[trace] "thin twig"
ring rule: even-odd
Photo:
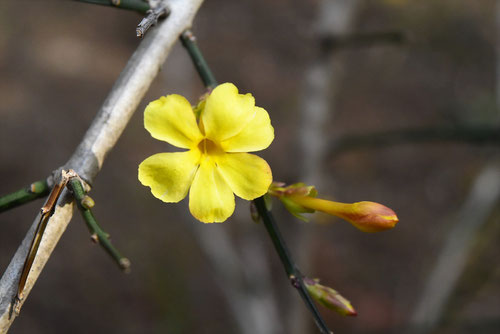
[[[48,223],[50,217],[54,212],[56,204],[60,196],[70,177],[74,175],[73,171],[67,172],[63,170],[60,182],[53,187],[45,203],[40,211],[40,218],[36,230],[36,232],[32,240],[29,251],[23,266],[18,285],[18,289],[15,298],[13,306],[14,311],[19,314],[21,305],[24,298],[24,291],[27,280],[29,274],[38,251],[40,243]]]
[[[188,52],[198,73],[202,80],[204,85],[209,89],[213,89],[217,86],[217,82],[209,67],[204,58],[203,55],[198,47],[196,42],[196,38],[190,29],[188,29],[181,34],[181,42]]]
[[[297,267],[292,258],[284,240],[277,226],[274,218],[271,212],[267,210],[263,196],[254,200],[256,206],[260,216],[277,252],[284,267],[286,273],[292,284],[298,291],[307,307],[312,314],[316,324],[320,330],[321,333],[326,334],[332,333],[322,318],[307,290],[303,281],[303,276]]]
[[[142,0],[73,0],[75,1],[106,6],[111,6],[123,9],[132,10],[144,13],[150,8],[148,3]]]
[[[29,185],[29,186],[7,195],[0,197],[0,212],[2,212],[29,202],[34,200],[40,198],[47,196],[50,192],[50,188],[46,180],[39,180],[41,181],[36,181]]]
[[[92,236],[91,238],[94,242],[98,242],[113,259],[117,263],[120,268],[126,272],[130,272],[130,262],[127,258],[123,257],[119,251],[113,246],[109,239],[109,235],[99,226],[90,208],[92,205],[86,204],[89,202],[93,202],[86,194],[79,177],[72,177],[69,182],[68,185],[74,196],[78,207],[83,217]]]
[[[254,201],[260,216],[263,221],[267,231],[271,238],[278,254],[287,274],[293,285],[298,291],[307,307],[311,312],[316,323],[322,334],[328,334],[332,333],[329,329],[319,313],[304,284],[302,275],[295,265],[291,256],[274,220],[271,212],[266,209],[263,197],[259,197]],[[189,29],[181,34],[181,40],[189,54],[201,78],[207,89],[211,89],[217,86],[217,82],[203,56],[201,52],[195,43],[195,37]]]

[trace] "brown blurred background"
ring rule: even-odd
[[[434,141],[334,151],[343,136],[367,134],[394,129],[498,126],[498,52],[497,1],[422,0],[418,1],[293,0],[205,1],[192,28],[218,81],[235,83],[242,92],[252,92],[258,104],[268,110],[277,135],[274,143],[261,154],[271,165],[275,180],[290,183],[306,180],[315,184],[322,196],[346,202],[370,200],[386,204],[397,212],[401,222],[392,231],[367,235],[336,219],[316,215],[309,224],[295,219],[275,202],[275,214],[291,249],[304,273],[334,288],[350,300],[360,315],[348,319],[322,308],[321,312],[334,333],[500,333],[499,198],[498,145]],[[168,205],[156,199],[137,180],[137,165],[148,156],[171,149],[167,144],[153,139],[143,127],[142,112],[146,103],[164,94],[179,93],[194,101],[205,91],[185,51],[177,45],[114,150],[108,157],[91,193],[97,204],[93,211],[116,245],[132,262],[132,273],[124,276],[100,248],[89,241],[89,234],[80,216],[76,214],[9,333],[318,333],[310,316],[288,281],[262,225],[251,222],[247,202],[238,201],[236,215],[224,224],[204,225],[189,215],[186,201]],[[8,193],[44,177],[70,157],[139,40],[135,36],[135,27],[142,16],[132,12],[70,1],[3,0],[0,4],[0,194]],[[42,204],[41,200],[0,214],[0,272],[4,271]],[[397,37],[372,39],[373,34]]]

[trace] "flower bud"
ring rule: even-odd
[[[348,300],[341,295],[335,290],[329,287],[319,284],[319,279],[311,279],[305,277],[304,282],[307,289],[312,298],[316,300],[322,305],[330,309],[334,310],[342,315],[347,316],[356,316],[357,313]]]
[[[90,196],[86,195],[85,195],[81,201],[80,203],[83,208],[88,209],[93,208],[95,206],[95,202],[94,201]]]
[[[290,200],[303,207],[337,216],[349,222],[363,232],[377,232],[393,228],[399,220],[394,211],[387,207],[378,203],[366,201],[358,202],[350,204],[344,203],[340,203],[326,200],[308,196],[290,196]]]

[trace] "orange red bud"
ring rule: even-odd
[[[339,217],[346,220],[363,232],[377,232],[393,228],[399,220],[393,210],[381,204],[374,202],[365,201],[348,204],[335,202],[308,196],[301,196],[291,195],[289,199],[305,208],[319,211]]]

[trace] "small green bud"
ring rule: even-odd
[[[90,196],[86,195],[85,195],[81,202],[82,207],[86,209],[90,209],[94,207],[95,206],[95,202],[94,201]]]
[[[356,316],[357,314],[356,310],[352,306],[350,302],[335,290],[329,287],[319,284],[319,279],[311,279],[304,276],[304,282],[309,293],[313,299],[317,300],[320,304],[341,314],[345,316]]]

